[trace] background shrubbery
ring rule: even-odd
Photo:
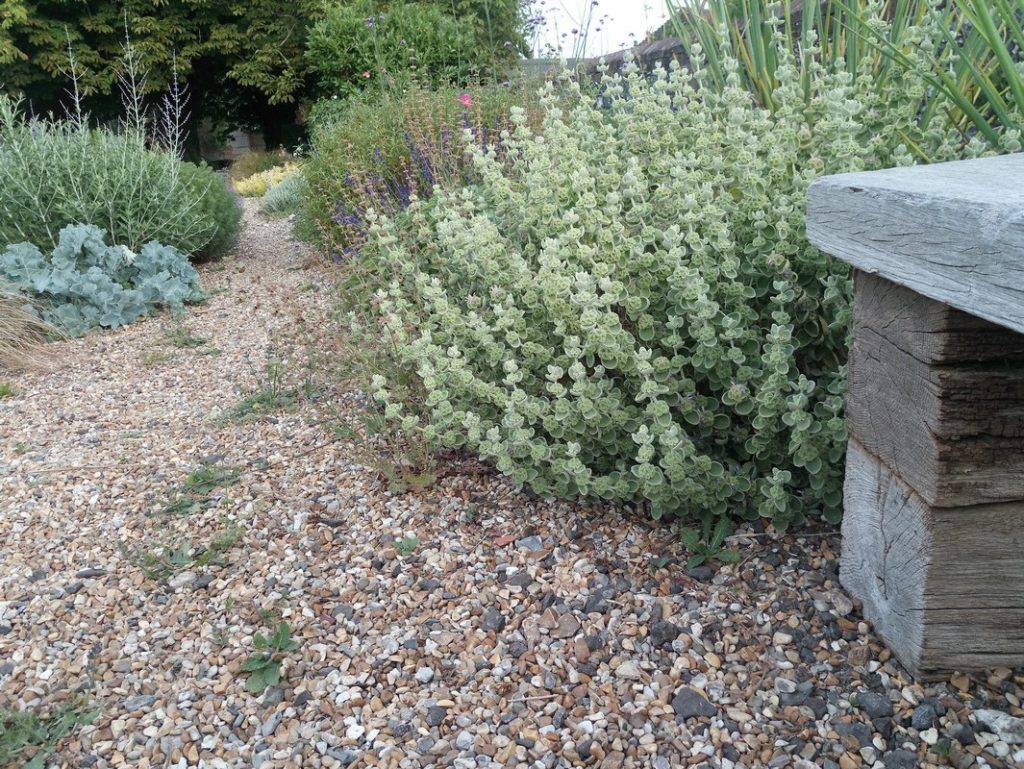
[[[406,207],[412,195],[429,196],[434,186],[461,186],[471,180],[471,167],[466,161],[463,133],[469,130],[473,142],[482,147],[498,145],[512,105],[523,106],[530,121],[539,122],[538,84],[520,80],[501,84],[441,85],[429,86],[414,80],[410,83],[344,100],[324,102],[315,113],[311,133],[312,152],[302,168],[306,190],[304,215],[328,251],[347,254],[365,239],[365,212],[370,208],[394,212]]]

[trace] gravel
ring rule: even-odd
[[[0,508],[6,528],[0,544],[0,707],[46,711],[83,692],[99,715],[61,741],[50,767],[467,767],[707,767],[717,769],[973,766],[1000,769],[1024,765],[1018,734],[1024,674],[1008,668],[926,684],[914,682],[892,658],[837,583],[838,533],[815,525],[780,537],[746,524],[730,542],[744,557],[736,564],[684,568],[687,556],[670,529],[634,509],[541,500],[471,462],[454,463],[430,488],[393,492],[360,446],[330,427],[336,411],[354,413],[365,400],[303,365],[311,359],[296,330],[330,339],[330,271],[289,238],[289,222],[262,218],[250,203],[237,255],[200,271],[211,298],[182,319],[188,332],[209,342],[186,350],[166,344],[170,318],[156,317],[123,329],[51,345],[54,368],[13,377],[14,397],[0,400]],[[298,648],[278,652],[281,679],[265,691],[248,692],[244,664],[282,621]],[[291,406],[241,420],[224,418],[249,395],[277,386],[292,388]],[[195,505],[174,505],[186,492],[186,478],[206,463],[238,471]],[[266,362],[284,360],[285,384],[278,383]],[[161,544],[177,554],[148,562]],[[418,541],[408,555],[395,544]]]

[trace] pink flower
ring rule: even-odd
[[[371,72],[367,70],[363,72],[363,77],[366,78],[370,78],[371,76]]]
[[[464,107],[469,108],[473,106],[473,101],[471,97],[468,93],[463,93],[457,98]]]

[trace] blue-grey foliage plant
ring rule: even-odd
[[[176,249],[153,241],[144,245],[137,253],[125,246],[107,244],[105,231],[93,225],[69,225],[60,232],[57,245],[50,254],[45,254],[33,244],[21,243],[8,246],[0,255],[0,280],[5,280],[29,296],[40,309],[43,319],[70,336],[80,336],[96,328],[113,328],[133,322],[158,307],[181,308],[184,304],[199,301],[205,297],[199,288],[199,277],[186,256]]]

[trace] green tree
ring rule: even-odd
[[[143,90],[152,93],[166,88],[174,70],[189,85],[193,118],[206,117],[225,123],[274,125],[294,109],[294,102],[306,92],[307,68],[304,53],[308,31],[321,4],[318,0],[182,0],[167,2],[155,0],[0,0],[0,85],[6,92],[25,96],[37,111],[58,110],[68,85],[68,47],[72,48],[87,106],[100,118],[114,114],[117,101],[117,73],[127,26],[142,67],[149,74]]]
[[[461,82],[475,74],[487,78],[504,75],[509,66],[527,50],[523,33],[524,6],[521,0],[405,0],[353,0],[329,6],[310,32],[307,51],[307,61],[323,94],[331,96],[346,96],[376,84],[384,73],[392,74],[413,69],[421,79]]]

